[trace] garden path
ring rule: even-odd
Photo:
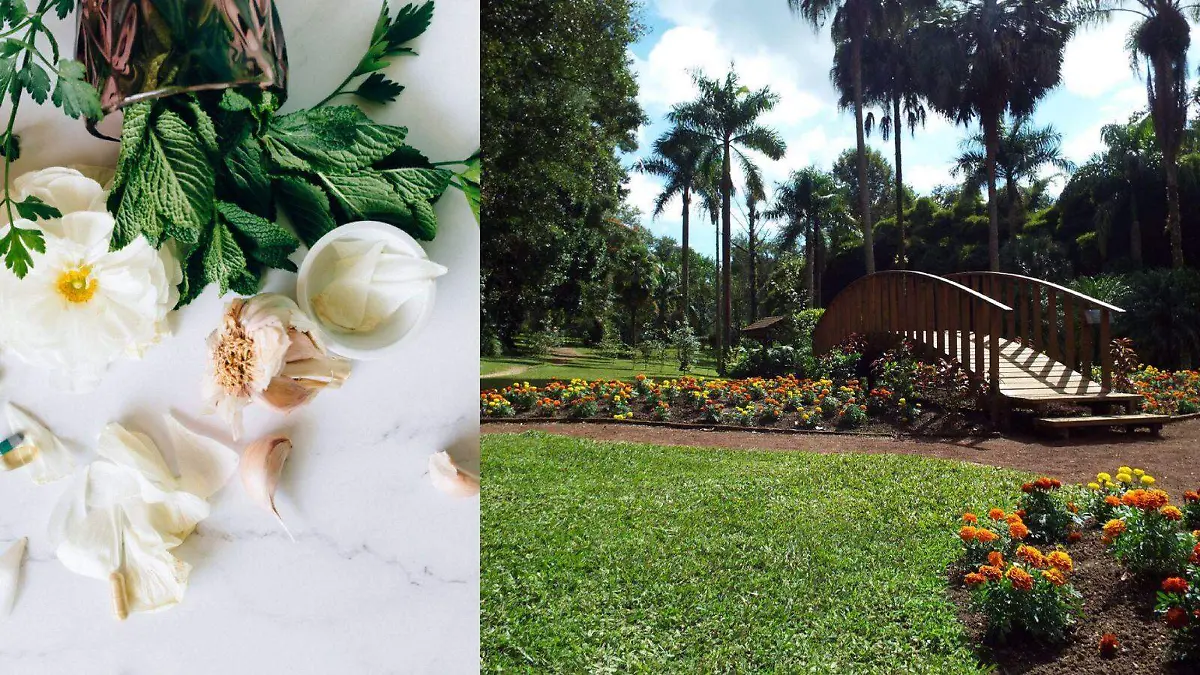
[[[1165,426],[1159,439],[1143,433],[1127,434],[1103,434],[1060,441],[1037,438],[1005,437],[948,439],[870,436],[843,434],[783,434],[742,431],[711,431],[616,423],[489,423],[481,426],[482,433],[517,433],[531,430],[603,440],[624,441],[665,445],[776,451],[843,452],[914,454],[1017,469],[1053,476],[1070,483],[1088,482],[1099,471],[1113,472],[1121,464],[1143,468],[1160,480],[1157,486],[1167,490],[1177,501],[1184,491],[1200,488],[1200,419],[1192,419]]]

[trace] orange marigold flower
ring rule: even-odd
[[[988,517],[995,521],[999,521],[1004,519],[1005,515],[1004,511],[998,508],[993,508],[988,511]]]
[[[1135,489],[1127,492],[1121,497],[1121,500],[1125,505],[1133,507],[1141,507],[1143,496],[1146,491],[1139,489]]]
[[[987,529],[980,528],[976,530],[975,539],[981,543],[988,544],[996,540],[999,536],[994,532]]]
[[[1004,559],[1002,553],[998,551],[992,551],[988,553],[988,564],[1000,568],[1004,567]]]
[[[1051,489],[1053,484],[1051,478],[1043,476],[1036,479],[1033,484],[1035,488],[1044,491]]]
[[[960,538],[965,542],[969,542],[975,539],[977,529],[969,525],[968,526],[964,526],[960,529],[959,534]]]
[[[1009,524],[1015,523],[1022,522],[1022,516],[1018,513],[1015,512],[1004,517],[1005,522]]]
[[[1060,480],[1058,479],[1053,479],[1052,477],[1051,482],[1051,486],[1054,490],[1055,489],[1061,488],[1062,484]]]
[[[1200,502],[1200,493],[1193,491],[1186,491],[1183,498],[1185,503]]]
[[[1068,502],[1067,507],[1068,511],[1074,514],[1078,514],[1078,509],[1077,505],[1073,502]]]
[[[1101,657],[1110,658],[1115,655],[1119,644],[1118,638],[1113,633],[1106,633],[1102,635],[1099,644],[1099,649]]]
[[[1075,543],[1079,542],[1082,538],[1082,534],[1078,531],[1071,531],[1068,535],[1068,543]]]
[[[1008,572],[1005,575],[1015,588],[1025,591],[1032,590],[1034,581],[1032,576],[1027,572],[1019,567],[1014,566],[1009,568]]]
[[[969,586],[973,587],[981,585],[987,582],[987,578],[983,574],[977,573],[969,573],[964,578],[965,583]]]
[[[1150,510],[1155,510],[1160,509],[1169,503],[1169,496],[1165,491],[1154,489],[1146,492],[1143,501],[1143,508]]]
[[[1181,629],[1187,626],[1189,619],[1187,611],[1181,607],[1171,607],[1166,614],[1165,619],[1168,626],[1175,629]]]
[[[1014,515],[1021,519],[1023,519],[1027,514],[1025,509],[1016,509],[1018,510],[1014,511]]]
[[[1020,522],[1016,522],[1009,525],[1009,534],[1012,539],[1023,539],[1029,535],[1030,531],[1027,526]]]
[[[963,518],[962,516],[963,521],[970,524],[974,524],[978,522],[978,519],[976,515],[968,512],[969,513],[964,513]]]
[[[1110,539],[1114,539],[1125,532],[1127,526],[1123,520],[1117,519],[1111,519],[1102,528],[1105,536]]]
[[[979,568],[979,573],[990,580],[997,581],[1001,579],[1003,575],[1002,570],[998,567],[988,565],[984,565]]]
[[[1033,483],[1024,483],[1021,487],[1021,491],[1025,493],[1030,493],[1033,489]]]
[[[1169,593],[1184,593],[1188,590],[1189,586],[1185,579],[1178,577],[1170,577],[1165,580],[1162,585],[1162,591]]]
[[[1167,520],[1176,521],[1182,520],[1182,512],[1175,506],[1168,505],[1161,508],[1160,512]]]
[[[1105,504],[1109,506],[1114,507],[1120,506],[1121,500],[1117,497],[1113,495],[1109,495],[1105,497]]]
[[[1042,572],[1043,577],[1056,586],[1061,586],[1067,584],[1067,579],[1064,572],[1056,568],[1050,568]]]
[[[1051,566],[1063,572],[1070,573],[1073,568],[1073,561],[1069,555],[1063,551],[1053,551],[1047,555],[1046,560]]]
[[[1045,561],[1044,556],[1037,548],[1026,545],[1020,545],[1016,551],[1016,556],[1025,562],[1035,567],[1042,567]]]

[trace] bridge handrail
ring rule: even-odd
[[[952,280],[959,278],[968,278],[974,276],[988,276],[1012,279],[1039,285],[1045,288],[1052,289],[1061,294],[1071,296],[1076,299],[1090,305],[1097,309],[1107,309],[1112,312],[1124,313],[1124,310],[1111,304],[1061,285],[1049,281],[1011,273],[984,271],[976,271],[974,272],[964,272],[949,274],[945,278]]]

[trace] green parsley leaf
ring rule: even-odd
[[[46,203],[38,197],[30,195],[21,202],[14,204],[21,218],[32,220],[42,219],[61,218],[62,214],[58,209]]]
[[[76,0],[54,0],[54,8],[59,19],[65,19],[74,9],[76,4]]]
[[[388,29],[387,34],[388,49],[390,53],[416,53],[403,45],[424,33],[428,28],[432,19],[434,7],[434,2],[431,0],[418,6],[409,4],[400,10]]]
[[[389,79],[381,73],[372,73],[361,83],[353,93],[362,98],[381,104],[395,101],[405,87]]]
[[[27,59],[18,73],[18,79],[22,86],[38,104],[45,102],[50,93],[50,79],[45,69],[31,59]]]
[[[85,70],[82,63],[72,60],[64,60],[59,62],[59,77],[52,96],[52,102],[63,110],[64,114],[73,118],[85,117],[91,119],[98,119],[103,115],[99,94],[96,89],[85,81]]]
[[[13,161],[17,160],[20,156],[20,140],[18,135],[14,133],[6,136],[0,144],[0,157],[6,157]]]
[[[44,236],[40,230],[22,228],[11,225],[4,237],[0,239],[0,252],[4,253],[6,267],[10,270],[19,278],[24,278],[32,266],[32,258],[29,252],[30,249],[44,254],[45,249]]]

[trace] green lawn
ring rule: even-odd
[[[615,379],[630,380],[640,372],[656,378],[674,378],[683,375],[716,377],[715,363],[705,355],[690,373],[683,373],[677,369],[678,363],[672,359],[662,364],[653,361],[649,364],[631,359],[614,359],[601,356],[595,349],[586,347],[574,347],[580,355],[563,364],[550,363],[546,360],[520,356],[484,357],[480,358],[481,389],[499,388],[510,385],[515,381],[527,381],[539,387],[553,379],[567,380],[578,378],[587,380],[604,379]],[[495,377],[491,374],[522,366],[528,366],[526,370],[517,374]]]
[[[481,631],[484,671],[603,673],[717,672],[984,673],[945,594],[945,568],[959,550],[955,534],[962,511],[1016,501],[1017,472],[910,456],[831,455],[708,450],[594,442],[534,433],[484,436],[481,531]]]

